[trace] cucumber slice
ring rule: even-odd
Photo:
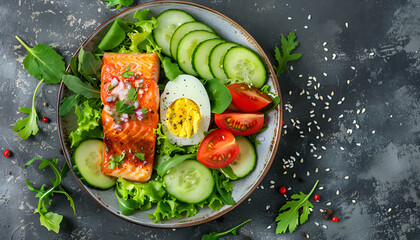
[[[251,50],[242,46],[238,46],[230,49],[225,55],[223,63],[223,67],[229,79],[235,79],[253,86],[259,88],[263,86],[267,78],[267,74],[265,66],[260,57]]]
[[[193,54],[192,60],[192,64],[195,71],[198,75],[200,77],[204,79],[213,79],[214,77],[210,70],[209,63],[209,58],[211,50],[217,45],[226,41],[219,39],[211,39],[203,42],[198,45]]]
[[[102,173],[102,167],[104,151],[104,145],[103,141],[96,139],[91,139],[82,142],[76,149],[72,157],[72,161],[73,169],[78,177],[82,180],[85,184],[95,188],[104,189],[110,188],[115,185],[115,179],[111,177],[107,176]]]
[[[209,168],[206,167],[196,160],[186,160],[171,169],[168,174],[165,175],[163,179],[165,183],[167,192],[179,200],[184,202],[191,203],[198,203],[203,201],[209,197],[213,191],[214,185],[215,185],[212,174]]]
[[[193,22],[188,22],[183,24],[176,29],[172,36],[170,44],[170,51],[172,56],[176,61],[177,59],[177,51],[178,45],[181,40],[184,36],[190,32],[198,30],[205,30],[210,32],[214,32],[214,30],[208,26],[203,23],[195,21]]]
[[[242,178],[249,174],[254,168],[256,164],[256,153],[254,145],[245,137],[236,137],[236,141],[239,147],[239,154],[237,158],[229,165],[223,168],[222,167],[222,172],[230,178],[234,180],[238,178]],[[234,173],[234,175],[228,174],[232,172]]]
[[[205,30],[197,30],[189,33],[184,36],[181,40],[178,45],[177,56],[177,60],[180,67],[185,73],[192,75],[197,76],[197,74],[194,70],[192,64],[192,56],[198,44],[207,40],[212,39],[219,39],[220,37],[216,34],[212,32],[209,32]]]
[[[170,42],[173,34],[176,29],[181,25],[186,22],[191,22],[195,20],[191,15],[181,10],[172,9],[163,12],[157,17],[157,21],[158,25],[156,29],[153,30],[153,35],[156,42],[162,49],[163,53],[168,56],[172,56],[170,50]]]
[[[238,44],[230,42],[225,42],[227,43],[222,43],[218,45],[212,49],[209,58],[209,67],[211,72],[214,77],[225,82],[228,78],[224,70],[223,65],[224,57],[228,50],[232,48],[233,47],[238,46]]]

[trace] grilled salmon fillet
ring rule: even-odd
[[[104,149],[104,161],[102,167],[103,173],[110,176],[119,177],[138,182],[146,182],[151,178],[155,149],[156,134],[152,131],[158,126],[159,91],[157,83],[159,78],[160,64],[157,54],[149,54],[131,53],[127,54],[105,53],[102,59],[103,63],[101,73],[101,97],[104,107],[102,114],[102,118],[105,148]],[[118,112],[116,108],[117,102],[121,103],[124,101],[125,113]],[[124,157],[121,164],[112,164],[119,156],[121,160],[122,154]]]

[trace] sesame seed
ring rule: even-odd
[[[271,185],[270,188],[272,189],[276,186],[273,185]]]
[[[301,74],[297,76],[300,78],[302,78],[304,76]]]
[[[328,121],[329,122],[333,119],[329,118]]]
[[[342,101],[338,101],[337,105],[341,105],[342,103]]]
[[[331,202],[327,202],[326,205],[329,206],[331,205]]]
[[[356,200],[352,200],[352,203],[356,203]]]
[[[303,27],[306,29],[308,29],[308,26],[306,25]]]
[[[323,60],[328,61],[328,58],[326,57],[323,58],[325,59]]]
[[[267,205],[266,208],[267,211],[270,207],[270,205]]]
[[[262,184],[260,187],[263,191],[264,187]]]
[[[347,80],[347,84],[350,84],[350,80]]]
[[[391,212],[392,210],[392,208],[390,208],[389,207],[388,212]]]
[[[275,184],[275,183],[272,179],[270,182],[271,184]]]
[[[357,109],[357,110],[356,114],[360,114],[360,109]]]
[[[366,110],[364,107],[361,112],[362,113],[364,113]]]
[[[339,148],[343,151],[346,150],[342,147]]]
[[[272,226],[270,225],[271,226],[267,226],[267,229],[271,229]]]
[[[325,50],[327,53],[328,49],[329,48],[324,48],[324,52]]]
[[[356,143],[357,146],[361,146],[361,143]]]
[[[309,239],[309,234],[306,234],[306,238]]]
[[[355,124],[355,127],[358,129],[361,127],[357,124]]]
[[[292,20],[292,18],[290,17],[286,18],[289,20]]]
[[[345,25],[346,28],[350,27],[349,26],[348,22],[346,22]]]
[[[332,55],[332,59],[335,60],[337,55],[335,53],[333,54]]]
[[[323,190],[325,188],[321,186],[320,188],[319,186],[319,190]]]
[[[309,208],[309,211],[313,212],[314,210],[311,208]]]
[[[339,118],[343,118],[343,114],[339,115],[338,119]]]
[[[351,66],[351,69],[353,70],[357,69],[353,66]]]
[[[285,171],[284,170],[283,175],[286,175],[287,173],[287,171]]]
[[[292,95],[292,91],[289,91],[289,95]]]
[[[317,169],[316,167],[315,172],[318,173],[318,168]]]
[[[304,161],[304,159],[302,157],[300,160],[300,163],[303,163]]]
[[[327,229],[327,226],[326,225],[322,225],[323,228],[326,229]]]
[[[376,131],[374,130],[373,129],[372,134],[375,134]]]
[[[317,226],[321,225],[317,222],[315,222],[313,223]]]
[[[324,41],[323,46],[326,46],[327,44],[327,42],[325,42]]]
[[[340,191],[338,189],[336,192],[336,195],[339,195],[340,193]]]
[[[323,213],[325,211],[322,209],[320,209],[320,212]]]
[[[324,72],[323,74],[324,76],[328,76],[328,74]]]
[[[330,170],[330,168],[326,168],[325,171],[329,172]]]
[[[293,177],[294,178],[296,178],[296,174],[294,172]]]
[[[372,56],[374,55],[374,54],[373,52],[368,55]]]
[[[316,103],[312,102],[311,101],[312,106],[316,106]]]
[[[344,179],[347,180],[349,179],[349,176],[345,176]]]
[[[309,176],[310,176],[310,172],[308,170],[306,175]]]

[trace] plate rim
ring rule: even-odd
[[[225,209],[203,219],[199,219],[192,222],[182,222],[176,225],[168,224],[162,225],[151,222],[152,223],[140,223],[113,211],[93,197],[86,187],[76,175],[72,169],[70,170],[78,183],[91,199],[92,199],[100,206],[115,216],[126,221],[139,225],[149,227],[163,229],[185,228],[200,225],[214,220],[224,215],[233,210],[241,204],[255,191],[267,174],[275,158],[280,141],[282,129],[283,111],[283,103],[279,83],[273,67],[265,52],[251,34],[250,34],[241,26],[233,20],[225,15],[209,7],[197,3],[181,1],[171,1],[159,0],[140,4],[129,8],[111,17],[103,22],[90,33],[80,45],[75,52],[72,57],[76,56],[80,50],[94,34],[106,24],[121,15],[136,8],[145,7],[158,4],[172,4],[188,5],[200,8],[213,13],[224,19],[242,31],[253,45],[258,49],[260,57],[263,59],[267,66],[269,74],[272,76],[272,83],[277,92],[277,94],[280,98],[280,103],[275,109],[277,110],[276,117],[278,125],[275,129],[275,138],[271,140],[270,147],[274,146],[271,150],[271,155],[269,160],[260,177],[249,191],[240,199],[234,205],[230,205]],[[56,114],[58,135],[61,148],[62,151],[67,164],[71,167],[71,157],[65,145],[64,138],[62,131],[61,118],[59,114],[59,109],[61,105],[61,100],[63,96],[64,86],[63,80],[61,81],[57,97]],[[67,73],[70,69],[70,63],[66,69]]]

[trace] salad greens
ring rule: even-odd
[[[225,111],[231,103],[232,99],[231,95],[228,88],[222,83],[218,80],[216,79],[212,79],[207,81],[204,85],[206,89],[209,96],[211,108],[211,112],[214,113],[221,113]]]
[[[86,139],[98,138],[101,139],[103,138],[103,134],[100,123],[101,123],[101,111],[92,107],[87,99],[80,105],[76,105],[75,112],[78,118],[77,125],[78,123],[78,128],[70,133],[69,138],[73,139],[72,140],[71,147],[77,146],[81,142]]]
[[[231,229],[224,232],[219,233],[217,232],[213,232],[206,234],[203,235],[202,240],[218,240],[219,238],[228,234],[231,233],[234,235],[238,234],[237,233],[237,229],[243,225],[251,221],[253,219],[249,219],[244,222]]]
[[[283,72],[289,68],[290,67],[286,64],[290,61],[295,61],[299,59],[299,58],[303,55],[299,53],[291,54],[292,51],[298,46],[299,42],[294,40],[297,38],[294,32],[290,32],[286,39],[283,35],[281,39],[281,44],[282,54],[277,46],[275,49],[275,57],[278,63],[278,66],[274,66],[274,68],[276,72],[277,77],[279,77]]]
[[[290,234],[295,230],[299,223],[302,224],[307,221],[310,213],[310,208],[313,208],[313,204],[309,201],[309,197],[311,196],[315,189],[319,181],[317,180],[309,194],[305,194],[301,192],[298,194],[293,194],[291,197],[292,200],[288,202],[279,209],[280,213],[275,220],[279,223],[277,223],[276,234],[285,233],[289,229]],[[302,209],[302,213],[300,215],[299,210]]]
[[[110,8],[114,6],[118,5],[116,9],[114,10],[118,10],[120,7],[124,5],[124,6],[128,7],[132,5],[134,1],[135,0],[101,0],[107,2],[108,2],[110,3],[106,6]]]
[[[41,85],[44,80],[41,80],[38,84],[35,90],[32,101],[32,106],[31,108],[21,107],[18,109],[23,113],[29,114],[29,116],[23,119],[17,121],[15,125],[12,130],[17,132],[17,133],[21,138],[25,140],[26,139],[31,135],[35,135],[39,130],[37,123],[38,116],[35,107],[35,100],[36,94],[40,85]]]
[[[100,98],[100,91],[88,83],[87,83],[83,81],[79,78],[75,76],[71,75],[64,75],[62,78],[63,82],[65,83],[68,88],[77,94],[79,94],[87,98]]]
[[[57,167],[58,158],[54,158],[53,160],[49,160],[37,158],[35,158],[25,163],[25,168],[31,164],[36,161],[41,161],[38,169],[43,169],[48,166],[52,169],[56,177],[50,179],[53,185],[49,190],[45,190],[46,185],[44,183],[40,189],[35,189],[29,180],[25,180],[29,190],[37,193],[35,197],[39,198],[38,204],[38,208],[34,211],[40,215],[40,223],[48,229],[48,231],[52,230],[57,233],[59,232],[60,226],[63,216],[48,210],[45,205],[51,205],[50,197],[54,194],[62,194],[66,196],[69,201],[70,205],[73,210],[74,214],[76,214],[75,210],[75,206],[73,200],[69,194],[62,188],[60,184],[62,179],[66,176],[69,170],[69,166],[65,162],[61,170]]]

